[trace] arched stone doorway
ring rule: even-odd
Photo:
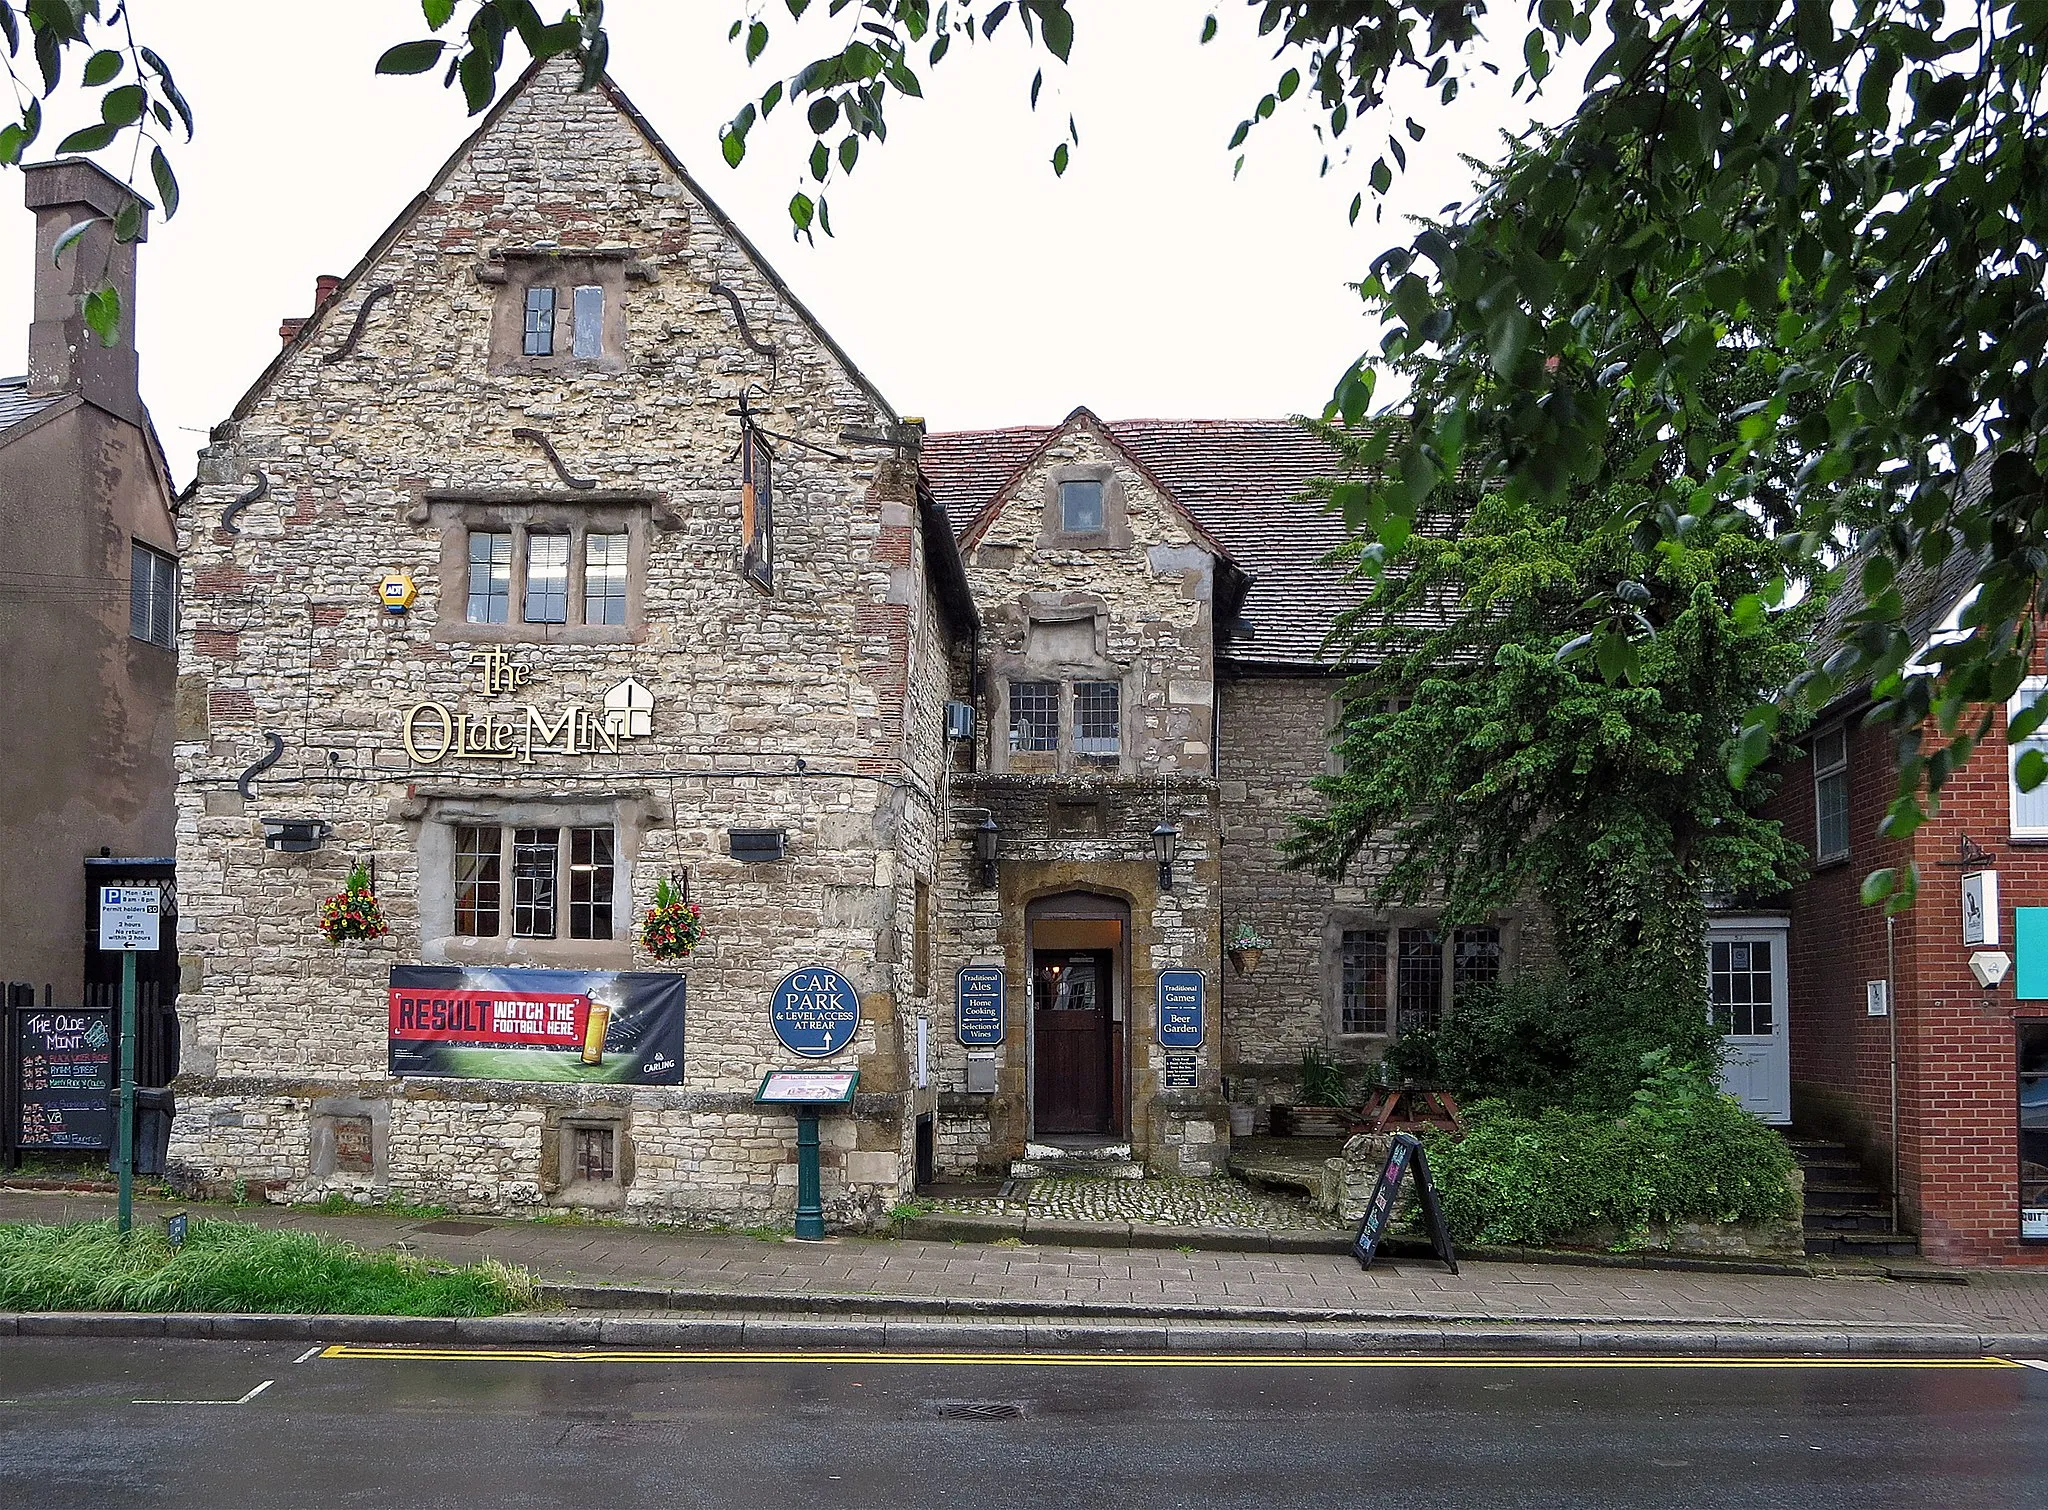
[[[1122,1140],[1129,1137],[1128,1055],[1130,906],[1122,898],[1086,891],[1071,891],[1030,902],[1026,912],[1030,1009],[1032,1138],[1039,1141]]]

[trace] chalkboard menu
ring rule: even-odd
[[[101,1009],[29,1011],[15,1016],[18,1087],[18,1146],[25,1150],[111,1150],[114,1130],[113,1028],[111,1011]]]
[[[1429,1171],[1426,1153],[1420,1140],[1406,1132],[1395,1134],[1372,1196],[1359,1224],[1351,1252],[1363,1268],[1370,1269],[1393,1214],[1402,1181],[1412,1171],[1432,1248],[1453,1275],[1459,1273],[1455,1253]]]

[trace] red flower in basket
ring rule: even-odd
[[[330,943],[336,945],[347,939],[373,940],[387,935],[389,930],[382,917],[380,905],[372,889],[367,867],[359,864],[350,873],[344,891],[328,897],[321,905],[319,924],[320,930]]]
[[[703,938],[704,928],[701,910],[695,903],[684,900],[680,891],[671,879],[664,877],[657,884],[653,902],[642,920],[641,945],[651,955],[660,960],[685,960]]]

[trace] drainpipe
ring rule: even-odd
[[[1886,995],[1888,1034],[1891,1158],[1891,1216],[1894,1233],[1898,1232],[1901,1184],[1900,1171],[1901,1158],[1899,1116],[1898,1054],[1898,1020],[1899,1004],[1896,990],[1895,917],[1886,916],[1887,962]]]

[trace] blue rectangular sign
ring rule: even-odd
[[[2014,910],[2015,998],[2019,1000],[2048,1000],[2048,908],[2021,907]]]
[[[1201,1046],[1205,1035],[1205,1006],[1204,978],[1201,972],[1189,970],[1165,970],[1158,975],[1159,1042],[1165,1047],[1191,1049]]]
[[[972,1047],[999,1046],[1004,1040],[1006,1008],[1006,976],[1001,966],[963,967],[957,974],[956,1033],[961,1044]]]

